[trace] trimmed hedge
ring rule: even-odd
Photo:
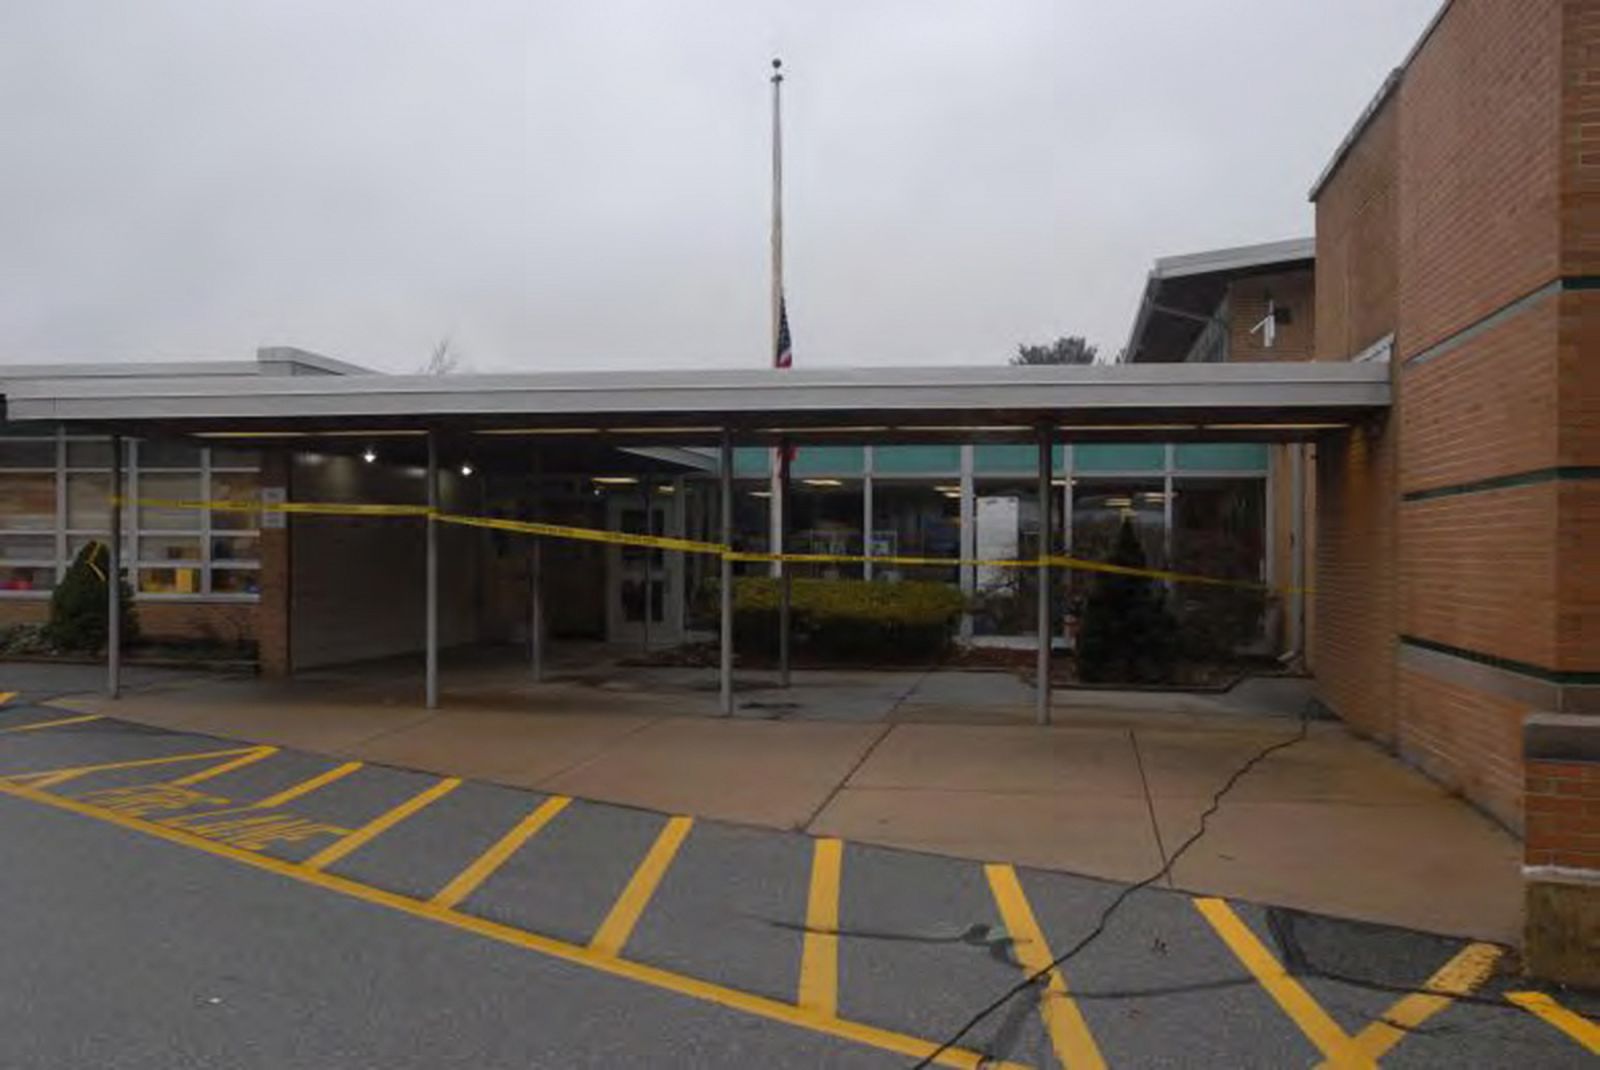
[[[71,652],[94,652],[104,648],[108,639],[106,567],[109,563],[108,546],[98,541],[90,541],[81,550],[52,594],[49,618],[43,629],[43,638],[58,649]],[[124,645],[136,642],[139,637],[138,617],[132,601],[132,593],[126,579],[119,581],[119,599],[121,618],[121,640]]]
[[[791,639],[795,646],[820,657],[850,661],[922,661],[945,652],[964,605],[962,594],[949,584],[917,581],[881,582],[858,580],[830,580],[796,577],[791,580]],[[780,580],[769,577],[741,577],[734,582],[735,643],[740,652],[771,655],[777,653]]]

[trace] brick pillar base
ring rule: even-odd
[[[1524,724],[1525,788],[1525,903],[1524,958],[1528,974],[1543,980],[1600,988],[1600,716],[1575,714],[1533,714]]]

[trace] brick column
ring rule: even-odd
[[[262,528],[260,536],[261,572],[256,627],[260,671],[265,677],[284,677],[291,675],[290,632],[291,571],[290,566],[290,526],[293,518],[285,517],[284,527]],[[283,488],[290,499],[289,488],[290,459],[287,451],[275,449],[263,453],[260,485],[264,488]]]
[[[1525,772],[1525,910],[1524,955],[1528,973],[1543,979],[1591,987],[1600,986],[1600,716],[1580,714],[1532,714],[1524,724]]]

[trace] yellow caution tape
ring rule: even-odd
[[[743,563],[854,564],[912,567],[1054,568],[1144,578],[1166,582],[1196,584],[1309,595],[1313,589],[1199,575],[1168,570],[1127,566],[1064,555],[1050,555],[1042,559],[993,559],[921,556],[735,551],[719,543],[664,536],[620,532],[533,521],[443,513],[422,505],[293,502],[269,503],[258,501],[119,498],[116,503],[152,508],[210,510],[226,512],[275,512],[307,515],[346,516],[429,517],[438,522],[536,536],[717,556]]]
[[[368,503],[331,503],[297,502],[267,503],[257,500],[198,500],[147,498],[125,499],[120,498],[115,501],[120,505],[131,505],[143,508],[209,510],[221,512],[273,512],[309,515],[356,516],[405,516],[426,517],[430,511],[427,506]]]
[[[721,555],[725,550],[721,544],[671,537],[617,532],[503,518],[481,517],[438,513],[434,518],[440,522],[532,535],[694,553]]]

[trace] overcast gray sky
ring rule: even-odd
[[[1124,342],[1138,291],[1153,257],[1311,233],[1307,189],[1389,69],[1402,59],[1440,0],[1036,0],[513,2],[509,0],[6,0],[0,13],[0,361],[247,358],[258,344],[292,344],[388,370],[414,370],[447,334],[476,371],[665,366],[763,366],[768,354],[769,57],[784,56],[789,309],[797,364],[998,363],[1020,343],[1080,332],[1110,354]]]

